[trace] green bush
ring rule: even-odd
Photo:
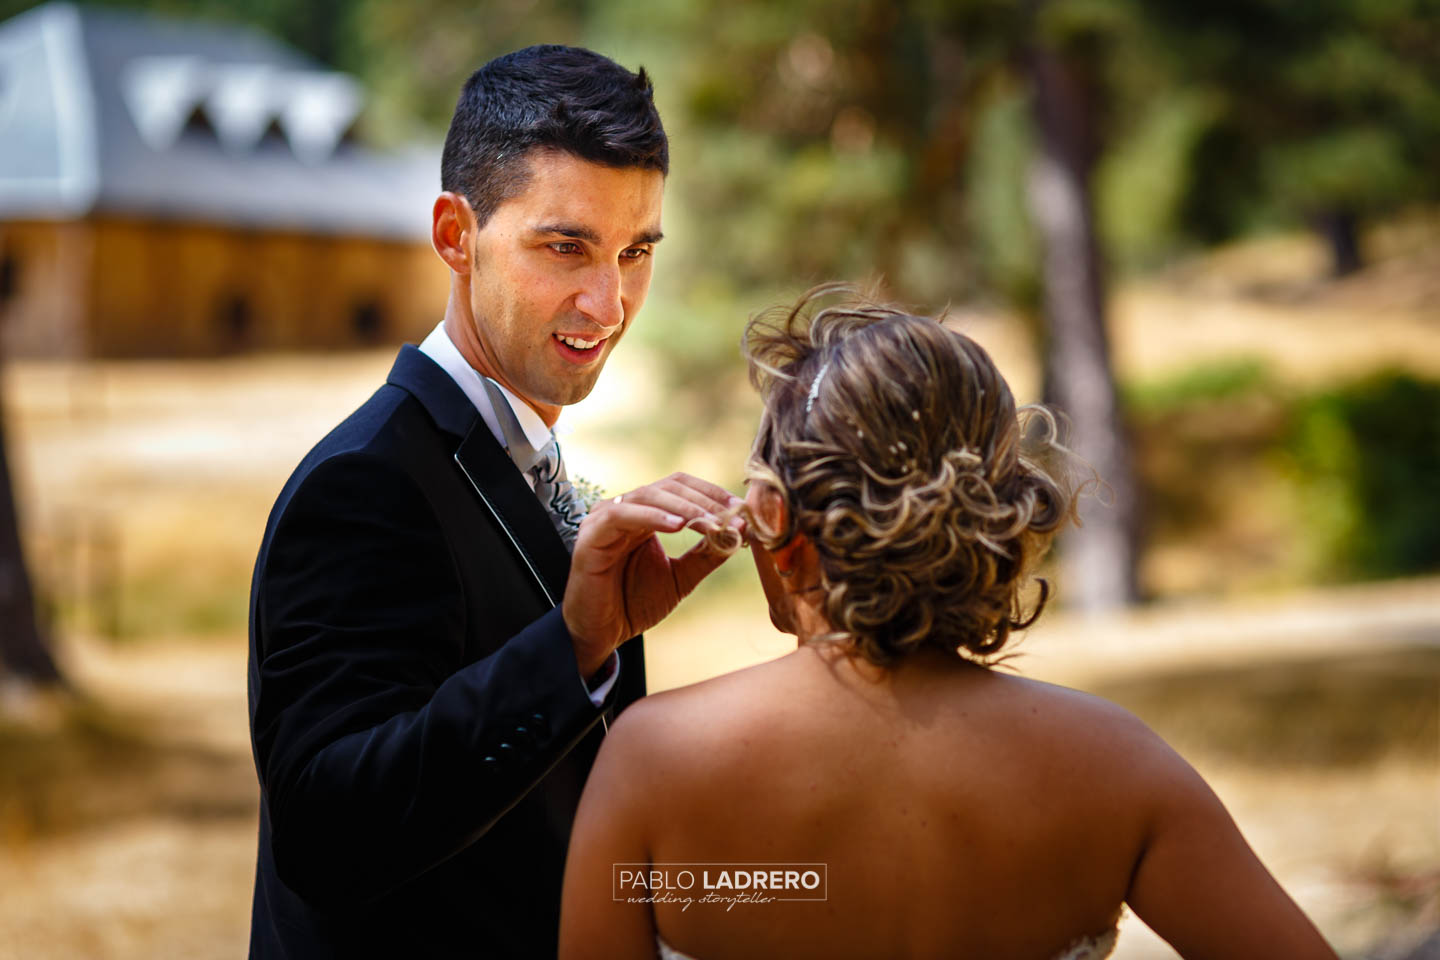
[[[1327,578],[1344,579],[1414,574],[1440,567],[1440,508],[1435,501],[1440,488],[1440,384],[1422,381],[1407,373],[1387,372],[1297,401],[1286,441],[1286,451],[1301,494],[1308,537],[1315,547],[1318,573]]]
[[[1256,394],[1273,394],[1278,392],[1270,372],[1262,360],[1251,357],[1242,357],[1197,366],[1163,379],[1123,384],[1121,389],[1123,402],[1134,417],[1153,418],[1169,413],[1241,398]]]
[[[1440,487],[1440,384],[1393,370],[1316,391],[1301,391],[1275,380],[1259,361],[1239,359],[1196,367],[1162,379],[1124,385],[1122,393],[1134,442],[1138,480],[1142,486],[1147,549],[1188,550],[1207,568],[1201,576],[1192,565],[1185,589],[1223,589],[1226,584],[1285,584],[1405,576],[1440,569],[1440,510],[1434,498]]]

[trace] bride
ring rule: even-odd
[[[1054,422],[1044,410],[1018,411],[1005,381],[979,345],[935,321],[863,302],[817,310],[821,287],[788,311],[751,321],[745,349],[765,406],[748,471],[747,534],[775,626],[798,637],[797,650],[776,660],[637,702],[612,727],[590,777],[573,829],[564,887],[560,941],[561,958],[976,957],[1087,960],[1109,955],[1124,903],[1187,958],[1335,958],[1335,954],[1251,851],[1220,802],[1197,773],[1137,718],[1103,699],[991,669],[1014,627],[1027,625],[1020,594],[1053,534],[1072,517],[1072,493],[1046,466],[1057,462]]]

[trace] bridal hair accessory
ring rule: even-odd
[[[827,358],[811,385],[806,399],[805,410],[806,416],[810,413],[817,398],[820,387],[824,377],[827,373],[830,362]]]

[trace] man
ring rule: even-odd
[[[660,548],[654,532],[707,525],[737,501],[718,486],[678,474],[585,511],[569,484],[549,430],[563,406],[584,398],[645,300],[659,224],[669,148],[647,80],[588,50],[536,46],[492,61],[468,79],[455,110],[442,161],[442,193],[433,207],[433,244],[452,274],[445,319],[419,347],[403,347],[384,387],[309,453],[280,494],[267,526],[253,578],[249,677],[252,742],[263,795],[250,954],[254,957],[553,957],[564,854],[580,793],[610,716],[645,693],[640,639],[621,642],[663,618],[723,558],[703,545],[673,561]]]

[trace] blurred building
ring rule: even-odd
[[[358,144],[353,133],[364,102],[358,83],[253,30],[237,26],[162,20],[135,13],[50,3],[0,23],[0,317],[6,354],[38,356],[131,356],[212,355],[248,349],[334,348],[418,338],[441,317],[448,288],[445,270],[428,245],[430,208],[439,187],[438,149],[386,155]]]

